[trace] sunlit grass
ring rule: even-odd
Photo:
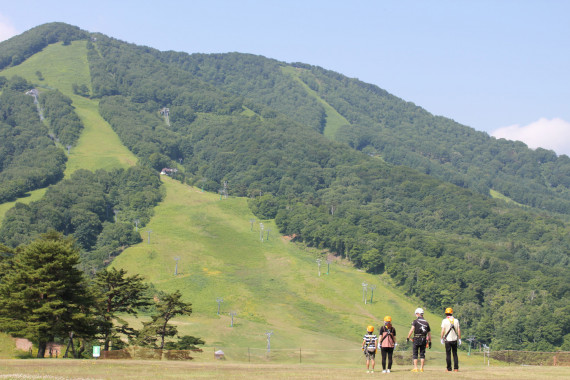
[[[275,335],[272,343],[281,348],[302,347],[314,348],[322,346],[338,348],[359,347],[365,326],[369,324],[379,325],[385,315],[391,315],[400,334],[404,335],[413,317],[413,311],[418,305],[390,286],[387,277],[380,277],[356,270],[348,262],[333,258],[328,275],[326,258],[320,251],[302,248],[280,236],[273,221],[262,221],[264,242],[260,241],[260,221],[252,215],[244,198],[231,198],[220,200],[219,195],[201,191],[164,177],[167,198],[155,209],[155,214],[148,226],[140,231],[143,242],[126,250],[113,262],[114,266],[127,269],[131,273],[139,273],[161,290],[168,291],[181,290],[187,300],[193,303],[194,312],[191,317],[179,319],[181,333],[203,337],[208,344],[239,346],[264,347],[266,340],[265,331],[274,331]],[[367,305],[363,303],[363,282],[378,286],[374,291],[374,302],[370,304],[371,290],[367,291]],[[217,315],[218,297],[223,298],[220,317]],[[233,329],[228,312],[237,312]],[[428,319],[437,326],[439,319],[428,314]],[[321,259],[321,276],[318,275],[317,257]],[[178,275],[174,275],[176,263],[178,257]],[[256,219],[252,229],[251,219]]]
[[[303,364],[258,364],[236,363],[228,361],[220,361],[205,363],[170,361],[81,360],[65,359],[44,359],[40,360],[0,360],[0,376],[12,375],[7,378],[16,379],[37,379],[50,377],[71,379],[95,378],[104,379],[179,379],[183,378],[224,379],[367,379],[384,375],[377,368],[375,375],[367,374],[363,365],[339,365],[332,363],[319,365]],[[507,379],[561,379],[570,377],[570,367],[494,366],[471,365],[461,368],[459,373],[446,374],[443,367],[426,366],[425,372],[416,374],[410,372],[411,366],[394,366],[389,378],[394,379],[414,378],[429,379],[439,379],[449,376],[455,379],[490,379],[494,378]]]

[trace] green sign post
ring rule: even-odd
[[[93,346],[93,358],[97,358],[100,357],[100,346]]]

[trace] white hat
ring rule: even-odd
[[[422,308],[418,308],[415,310],[415,314],[422,314],[422,315],[424,314],[424,310]]]

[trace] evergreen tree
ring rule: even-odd
[[[156,341],[160,339],[160,344],[156,347],[162,350],[165,346],[165,338],[175,336],[178,332],[176,326],[168,325],[169,321],[174,317],[178,315],[191,315],[192,311],[192,305],[181,300],[182,294],[178,290],[171,294],[163,294],[156,307],[157,311],[152,317],[152,321],[143,324],[143,329],[139,335],[138,343],[144,346],[156,346]]]
[[[105,269],[97,273],[94,282],[94,292],[96,292],[96,310],[98,322],[99,333],[104,342],[104,350],[109,350],[110,342],[117,341],[116,336],[119,332],[126,333],[129,335],[134,335],[134,330],[130,329],[125,321],[119,320],[123,326],[114,327],[113,319],[117,319],[117,314],[124,313],[137,316],[137,308],[149,305],[149,299],[144,295],[147,289],[147,285],[143,283],[143,279],[140,275],[127,276],[127,272],[122,269],[111,268],[110,270]]]
[[[86,282],[81,271],[76,268],[79,260],[79,250],[73,240],[52,230],[31,243],[15,256],[11,270],[5,274],[0,285],[0,328],[4,331],[28,338],[38,344],[38,358],[44,357],[48,342],[58,338],[67,338],[72,332],[78,337],[90,335],[88,311],[93,301],[88,295]]]

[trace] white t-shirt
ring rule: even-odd
[[[447,334],[447,338],[444,339],[449,342],[456,341],[457,341],[458,337],[457,332],[459,329],[459,321],[452,316],[449,316],[442,320],[442,324],[441,325],[442,329],[444,329],[444,338],[446,334]],[[451,327],[453,323],[454,329],[452,329],[451,328]],[[446,333],[451,329],[452,330],[448,334]]]

